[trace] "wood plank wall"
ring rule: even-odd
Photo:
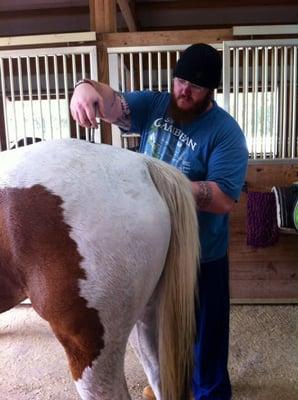
[[[254,248],[246,244],[247,232],[246,228],[247,220],[247,194],[243,192],[239,203],[231,214],[230,231],[230,246],[229,250],[230,260],[230,284],[232,301],[236,303],[286,303],[293,302],[298,303],[298,235],[280,234],[278,243],[273,246],[262,248]],[[287,186],[298,180],[298,162],[288,163],[277,162],[250,164],[248,168],[247,181],[249,191],[269,192],[273,186]]]

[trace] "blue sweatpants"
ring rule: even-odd
[[[228,358],[229,336],[229,313],[230,309],[229,290],[229,267],[228,256],[225,257],[212,262],[202,263],[200,267],[199,288],[199,304],[196,317],[197,323],[197,335],[195,347],[195,364],[193,380],[193,392],[196,400],[231,400],[231,386],[227,366]]]

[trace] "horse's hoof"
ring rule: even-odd
[[[156,398],[150,385],[146,386],[143,390],[142,395],[144,400],[156,400]]]

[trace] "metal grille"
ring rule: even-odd
[[[79,47],[32,49],[0,51],[0,91],[5,127],[5,135],[1,135],[1,151],[36,141],[69,137],[75,137],[93,141],[100,141],[100,131],[98,130],[80,128],[78,124],[74,124],[69,114],[69,101],[75,82],[85,77],[97,80],[97,62],[95,46]]]
[[[239,123],[246,135],[249,150],[252,159],[293,159],[298,157],[297,110],[297,52],[298,40],[285,39],[287,40],[267,40],[224,42],[224,107],[232,114]]]

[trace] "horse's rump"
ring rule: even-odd
[[[91,381],[94,398],[107,399],[128,398],[122,367],[126,341],[135,322],[159,282],[165,263],[173,263],[173,254],[178,254],[178,270],[187,247],[182,234],[191,246],[195,246],[196,240],[193,231],[196,225],[193,221],[191,230],[183,224],[183,218],[188,214],[187,224],[195,215],[186,180],[181,174],[164,164],[130,152],[104,145],[96,145],[76,140],[60,140],[51,142],[42,142],[32,146],[2,153],[0,160],[0,278],[9,272],[13,282],[9,307],[13,306],[13,291],[17,290],[30,297],[34,307],[49,323],[66,350],[74,379],[81,397],[88,399]],[[182,331],[184,340],[189,341],[193,334],[193,322],[189,316],[194,308],[188,308],[191,292],[185,298],[185,290],[194,290],[194,265],[192,269],[176,277],[191,276],[180,294],[180,288],[163,283],[164,301],[173,303],[168,311],[172,319],[173,307],[179,304],[178,313],[190,310],[185,317],[188,321],[181,326],[191,328],[188,340]],[[177,376],[163,376],[163,380],[175,379],[186,372],[176,368],[169,374]],[[187,264],[195,264],[196,251],[192,250]],[[167,252],[170,244],[178,249],[178,253]],[[168,325],[168,334],[179,326]],[[110,381],[106,378],[107,371],[113,371]],[[168,281],[175,277],[163,273]],[[118,392],[123,385],[122,398]],[[179,399],[176,395],[164,398]],[[171,362],[176,363],[179,358],[174,357]],[[183,364],[183,370],[190,365]],[[96,372],[96,379],[90,378]],[[122,382],[118,388],[116,382]],[[178,218],[180,206],[182,211]],[[172,221],[178,221],[178,226]]]

